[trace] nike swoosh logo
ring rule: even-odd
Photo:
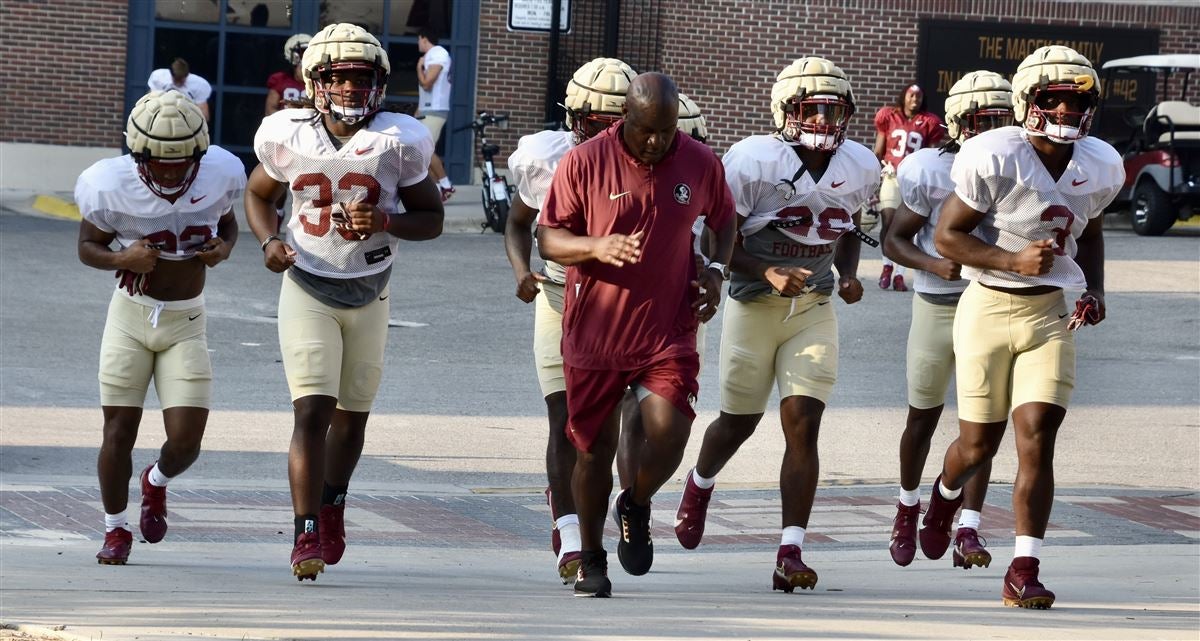
[[[630,191],[626,191],[618,194],[609,194],[609,199],[611,200],[615,200],[623,196],[630,194]]]
[[[1088,178],[1080,181],[1072,180],[1072,186],[1076,187],[1088,182]]]
[[[835,189],[839,187],[845,183],[845,181],[840,181],[842,182],[832,182],[831,184],[831,188],[835,188]]]
[[[201,315],[203,314],[198,314],[194,316],[189,316],[188,320],[191,321],[193,321]]]
[[[383,301],[387,299],[390,295],[384,295],[379,298],[380,301]]]
[[[1060,315],[1057,317],[1060,319],[1066,318],[1065,317],[1068,315],[1065,313]]]
[[[674,523],[674,527],[677,528],[681,526],[684,522],[684,520],[682,519],[676,518]]]
[[[192,204],[196,204],[208,196],[206,195],[205,195],[198,198],[194,197],[190,198],[191,205]]]
[[[828,304],[831,301],[825,300],[827,301],[820,302],[819,301],[818,306],[820,306]]]
[[[362,155],[369,152],[373,150],[373,147],[367,147],[369,148],[361,149],[355,149],[355,154],[358,155]]]
[[[1013,590],[1016,594],[1018,598],[1022,598],[1025,592],[1025,588],[1023,587],[1019,589],[1009,581],[1009,585]]]

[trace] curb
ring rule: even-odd
[[[49,627],[20,623],[0,622],[0,629],[9,630],[39,637],[48,637],[65,641],[95,641],[95,638],[91,636],[86,637],[70,633],[65,631],[66,626],[64,625]]]
[[[32,208],[39,212],[53,217],[76,221],[80,221],[82,218],[78,207],[73,203],[52,195],[38,194],[35,198],[32,204]]]

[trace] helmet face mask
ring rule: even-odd
[[[986,108],[977,110],[965,115],[962,128],[962,138],[967,139],[990,130],[1012,125],[1013,117],[1011,109],[995,108]]]
[[[817,57],[806,57],[794,61],[779,73],[771,91],[771,109],[779,137],[785,142],[818,151],[833,152],[844,140],[849,120],[855,111],[853,93],[845,73],[831,61]]]
[[[789,142],[795,142],[806,148],[819,151],[832,151],[841,144],[853,107],[838,95],[818,95],[809,97],[794,96],[785,101],[783,108],[785,115],[784,124],[780,131],[782,137]]]
[[[1044,137],[1057,144],[1070,144],[1087,136],[1098,100],[1099,77],[1090,61],[1071,48],[1059,45],[1049,45],[1036,50],[1022,61],[1012,79],[1014,116],[1029,135]]]
[[[304,52],[301,63],[307,93],[318,111],[348,125],[355,125],[378,111],[383,105],[390,65],[386,52],[375,37],[360,27],[347,23],[328,25],[312,38]],[[347,75],[366,72],[366,81],[351,80],[347,88]]]
[[[313,85],[317,95],[314,102],[321,113],[330,113],[336,118],[352,125],[378,111],[383,102],[386,79],[376,66],[359,62],[339,62],[319,67]]]
[[[201,159],[208,149],[209,139],[207,125],[198,107],[178,91],[150,92],[137,102],[127,121],[126,142],[136,165],[139,177],[149,190],[157,196],[173,202],[188,190],[198,174]]]
[[[1094,94],[1090,92],[1078,91],[1075,85],[1049,85],[1035,91],[1029,107],[1029,111],[1024,124],[1026,129],[1043,135],[1055,142],[1069,143],[1086,137],[1093,117],[1095,106]],[[1059,109],[1060,105],[1066,108]]]

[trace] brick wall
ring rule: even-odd
[[[82,146],[119,147],[125,120],[123,98],[125,72],[128,4],[126,0],[88,0],[84,3],[52,0],[4,0],[0,5],[0,20],[3,35],[0,42],[0,122],[0,141]]]
[[[869,145],[874,141],[872,119],[875,109],[893,101],[900,88],[915,78],[920,19],[932,19],[1027,23],[1114,28],[1159,28],[1161,53],[1200,52],[1200,7],[1178,3],[1161,5],[1020,0],[787,0],[657,0],[662,3],[662,70],[699,103],[707,117],[710,141],[720,152],[747,135],[773,129],[768,103],[770,87],[778,71],[795,58],[814,54],[832,59],[851,77],[859,107],[849,137]],[[539,129],[542,120],[548,35],[510,32],[505,29],[507,0],[483,0],[480,33],[481,42],[477,103],[479,109],[508,109],[513,115],[511,128],[496,137],[505,153],[512,150],[519,136]],[[1200,96],[1200,78],[1193,77],[1189,93],[1194,103]],[[597,3],[603,0],[572,0],[576,3]]]

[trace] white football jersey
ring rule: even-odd
[[[516,150],[508,157],[508,166],[519,196],[524,203],[532,208],[540,211],[551,184],[555,170],[564,155],[575,146],[575,134],[571,131],[553,131],[547,130],[521,137]],[[545,275],[555,283],[566,284],[566,268],[555,262],[546,260],[544,269]]]
[[[156,195],[142,182],[133,158],[128,155],[98,161],[82,173],[77,180],[74,198],[83,218],[104,232],[114,234],[123,249],[144,238],[163,246],[159,257],[168,260],[184,260],[192,258],[200,246],[216,235],[220,218],[232,210],[233,205],[241,200],[246,181],[245,166],[236,156],[218,146],[210,146],[202,159],[195,179],[187,191],[173,203]]]
[[[802,244],[819,245],[833,243],[844,233],[853,229],[852,215],[877,191],[880,180],[880,163],[871,151],[859,143],[847,140],[838,147],[819,181],[814,182],[811,172],[804,171],[801,176],[802,162],[791,146],[773,135],[755,135],[736,143],[723,156],[727,182],[733,194],[738,214],[748,218],[740,230],[744,236],[752,235],[774,221],[786,223],[791,219],[807,219],[812,223],[779,228],[785,235]]]
[[[1072,158],[1058,182],[1053,179],[1036,153],[1022,128],[1011,126],[983,133],[966,141],[957,155],[951,172],[956,194],[965,204],[986,215],[975,231],[984,241],[1011,252],[1018,252],[1034,241],[1048,239],[1055,240],[1055,257],[1051,270],[1043,276],[1026,276],[999,270],[984,270],[964,265],[963,277],[984,284],[1005,287],[1028,287],[1046,285],[1078,290],[1087,287],[1083,271],[1074,260],[1077,249],[1076,241],[1090,220],[1100,215],[1122,187],[1125,175],[1120,156],[1110,145],[1095,137],[1086,137],[1074,143]]]
[[[746,218],[740,227],[742,249],[757,259],[770,265],[799,266],[814,272],[808,280],[814,291],[827,294],[834,290],[833,263],[835,242],[845,233],[854,229],[853,216],[877,190],[880,182],[880,163],[873,153],[860,143],[844,141],[832,156],[819,180],[814,182],[811,172],[805,171],[794,148],[773,135],[754,135],[733,145],[722,158],[728,185],[734,198],[737,214]],[[748,300],[771,291],[771,286],[753,274],[745,274],[734,270],[731,277],[730,295],[737,300]]]
[[[954,184],[951,178],[951,170],[956,154],[943,152],[936,148],[923,148],[909,155],[901,162],[897,171],[897,179],[904,204],[914,213],[927,219],[914,239],[916,246],[927,255],[941,258],[934,245],[934,233],[943,203],[948,196],[954,192]],[[914,290],[918,292],[932,294],[947,294],[962,293],[968,284],[968,280],[947,281],[933,274],[920,270],[915,270]]]
[[[265,118],[255,135],[254,150],[266,173],[277,181],[289,184],[293,194],[293,212],[288,224],[288,242],[297,252],[296,265],[308,273],[330,278],[354,278],[378,273],[390,267],[399,240],[387,232],[375,233],[365,240],[355,240],[349,231],[345,236],[332,219],[334,211],[355,202],[369,202],[386,212],[401,213],[398,189],[417,184],[426,178],[434,144],[427,129],[415,119],[405,114],[379,112],[338,150],[312,109],[285,109]]]

